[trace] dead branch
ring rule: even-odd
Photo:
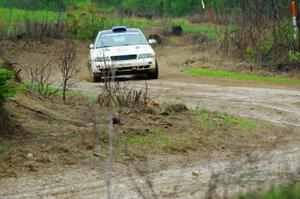
[[[60,53],[58,60],[58,66],[61,73],[62,79],[62,84],[63,100],[65,103],[66,99],[66,94],[73,84],[69,82],[79,73],[79,68],[77,65],[77,53],[75,44],[70,40],[69,41],[68,39],[64,41],[64,45]]]
[[[18,65],[26,74],[29,81],[29,83],[27,86],[28,90],[41,96],[45,99],[46,99],[58,93],[60,87],[56,88],[53,86],[55,82],[50,80],[52,73],[52,67],[51,65],[52,61],[48,58],[44,58],[41,64],[40,63],[37,67],[33,67],[31,63],[26,66],[19,64]]]

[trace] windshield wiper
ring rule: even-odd
[[[101,47],[96,47],[96,49],[103,48],[107,48],[112,46],[99,46]]]

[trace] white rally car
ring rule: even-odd
[[[108,71],[113,71],[115,75],[143,74],[147,74],[150,79],[158,79],[158,63],[155,57],[155,53],[153,49],[150,45],[155,44],[156,40],[151,39],[147,41],[141,30],[133,28],[129,28],[122,26],[119,27],[115,27],[110,30],[106,30],[99,32],[94,44],[90,44],[90,57],[89,64],[91,77],[93,82],[100,81],[104,75],[107,75]]]

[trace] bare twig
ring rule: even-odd
[[[50,81],[50,78],[52,74],[52,68],[51,64],[52,62],[50,59],[46,58],[44,59],[43,59],[42,63],[36,67],[33,67],[31,63],[26,66],[22,66],[21,64],[17,64],[27,75],[28,81],[29,79],[29,84],[27,84],[27,87],[31,92],[36,93],[40,95],[44,98],[48,98],[55,94],[59,92],[59,87],[57,88],[54,87],[54,81]]]

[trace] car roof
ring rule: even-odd
[[[113,34],[128,33],[139,33],[141,32],[140,29],[134,28],[126,28],[126,31],[122,32],[113,32],[112,28],[111,30],[106,30],[100,31],[101,36],[102,35],[109,34]]]

